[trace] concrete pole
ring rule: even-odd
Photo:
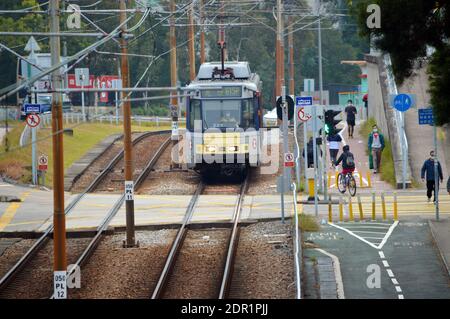
[[[126,225],[126,240],[125,247],[134,247],[135,245],[134,198],[134,190],[133,173],[134,167],[132,150],[131,129],[131,103],[126,101],[123,104],[123,115],[124,137],[124,148],[125,182]],[[128,56],[128,52],[126,36],[127,24],[123,25],[121,30],[122,32],[120,42],[122,56],[121,57],[122,82],[124,87],[130,87]],[[127,19],[125,9],[126,11],[126,0],[120,0],[120,23],[124,23]],[[122,94],[122,99],[125,99],[125,91]]]
[[[323,80],[322,57],[322,44],[321,31],[320,8],[320,0],[319,1],[319,9],[318,16],[319,14],[318,25],[318,46],[319,62],[318,60],[319,68],[319,86],[320,94],[319,92],[320,100],[320,105],[323,105]],[[324,200],[327,200],[327,161],[326,144],[326,140],[325,131],[323,128],[322,131],[322,174],[321,178],[323,186],[321,187],[323,188]]]
[[[282,9],[282,5],[281,0],[277,0],[277,25],[276,46],[276,72],[275,95],[277,96],[281,96],[281,88],[282,84],[281,79],[281,68],[282,70],[281,63],[282,63],[281,56],[282,27],[282,15],[281,11]]]
[[[194,2],[192,2],[189,11],[188,15],[189,15],[188,37],[188,42],[189,60],[190,76],[190,80],[193,81],[194,80],[196,76],[195,60],[195,56],[194,25]]]
[[[175,14],[175,0],[171,0],[170,3],[171,18],[170,19],[170,29],[169,33],[170,41],[170,60],[171,82],[171,87],[176,87],[178,79],[177,78],[177,60],[176,41]],[[179,138],[178,133],[178,103],[177,94],[176,90],[171,92],[172,97],[170,100],[170,105],[172,120],[172,133],[171,137],[172,143],[173,150],[176,146],[176,145]],[[178,168],[179,165],[176,160],[172,159],[171,168]]]
[[[59,299],[63,299],[67,298],[67,289],[65,283],[67,266],[66,247],[66,235],[64,195],[64,175],[63,142],[62,98],[60,93],[53,93],[52,100],[52,139],[53,161],[53,198],[54,202],[53,217],[53,235],[54,257],[53,270],[54,268],[54,287],[62,287],[62,289],[55,289],[55,298]],[[51,0],[49,5],[50,23],[50,32],[59,33],[59,16],[60,0]],[[60,63],[60,36],[50,37],[51,64],[54,66]],[[51,76],[53,89],[62,89],[62,78],[60,69],[56,69]]]
[[[289,22],[288,31],[289,35],[288,36],[289,58],[289,94],[291,95],[295,95],[295,90],[294,69],[294,46],[292,28],[292,23],[291,18],[289,18]]]

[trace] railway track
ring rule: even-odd
[[[238,194],[232,218],[232,229],[220,229],[196,230],[189,228],[190,222],[195,210],[200,194],[210,194],[217,189],[217,185],[210,186],[200,183],[188,206],[184,219],[178,231],[156,285],[151,296],[152,299],[169,298],[199,298],[222,299],[227,298],[230,287],[233,270],[234,260],[237,248],[239,236],[239,223],[243,200],[248,187],[248,176],[243,183],[238,186],[225,187],[227,194]],[[199,243],[204,246],[209,244],[212,250],[208,253],[195,251],[195,243]],[[188,255],[194,255],[195,261],[189,259]],[[218,193],[223,194],[223,189]],[[205,238],[209,243],[205,244]]]
[[[43,234],[21,258],[0,280],[0,296],[7,294],[8,290],[13,290],[16,288],[14,284],[15,278],[20,279],[20,276],[33,259],[42,250],[49,250],[49,245],[54,225],[50,225]],[[114,204],[96,230],[95,235],[92,239],[84,239],[84,245],[87,241],[87,247],[79,254],[80,248],[75,246],[74,255],[80,255],[75,260],[73,255],[68,257],[68,264],[75,262],[75,266],[68,270],[70,275],[76,268],[76,266],[83,266],[89,258],[103,237],[105,231],[111,221],[119,210],[125,200],[123,193]],[[65,209],[65,215],[68,216],[80,203],[87,194],[95,190],[98,186],[122,159],[124,154],[123,150],[117,154],[100,174],[90,183],[88,187],[73,200]],[[153,156],[135,180],[135,187],[137,190],[152,169],[161,155],[170,143],[170,136],[162,143]],[[166,133],[170,131],[159,131],[157,132],[146,132],[133,140],[133,146],[134,146],[148,137]],[[68,239],[68,245],[70,248],[72,239]],[[39,268],[43,265],[37,265]]]

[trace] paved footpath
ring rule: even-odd
[[[365,152],[367,148],[367,141],[368,137],[361,136],[359,132],[360,126],[360,122],[357,122],[354,131],[354,138],[348,138],[348,128],[345,122],[340,134],[343,140],[338,156],[342,153],[342,147],[348,144],[350,147],[350,151],[355,155],[356,165],[355,173],[358,174],[355,178],[357,182],[358,189],[358,193],[368,193],[374,191],[378,193],[382,191],[392,191],[393,189],[391,185],[381,180],[380,175],[378,174],[373,174],[369,168],[368,157]],[[359,174],[362,174],[363,185],[367,186],[368,182],[366,174],[370,172],[370,176],[372,188],[360,188],[360,183]],[[336,181],[335,174],[332,174],[330,186],[336,191],[335,185]],[[327,145],[327,157],[329,160],[329,151]],[[338,170],[341,171],[341,164]]]

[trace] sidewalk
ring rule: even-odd
[[[448,275],[450,276],[450,219],[444,219],[440,218],[440,221],[430,220],[429,221],[430,230],[435,243],[439,251],[440,255],[447,270]]]
[[[344,120],[344,126],[340,134],[343,140],[338,156],[342,153],[342,147],[348,144],[350,147],[350,151],[355,155],[356,166],[355,173],[358,173],[362,174],[364,184],[367,184],[367,173],[370,172],[371,188],[359,188],[359,181],[357,177],[358,193],[370,193],[373,191],[377,192],[384,191],[392,191],[393,187],[389,184],[381,180],[380,174],[373,174],[369,168],[369,164],[368,157],[365,152],[367,145],[367,141],[368,137],[364,137],[359,134],[360,122],[355,123],[357,124],[354,129],[354,137],[351,139],[348,138],[348,129],[347,125]],[[327,145],[327,157],[329,160],[329,151]],[[332,176],[332,185],[335,178]]]

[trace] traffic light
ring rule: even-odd
[[[342,121],[340,120],[334,119],[335,117],[341,113],[341,111],[327,110],[325,113],[325,127],[324,127],[326,135],[332,135],[336,134],[340,132],[340,129],[336,129],[336,125]]]

